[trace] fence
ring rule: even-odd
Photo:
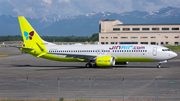
[[[102,80],[90,80],[92,79],[86,80],[64,80],[53,78],[55,79],[25,79],[17,81],[0,81],[0,98],[23,99],[57,99],[61,97],[65,99],[78,99],[97,100],[95,99],[102,100],[143,100],[174,101],[179,101],[180,99],[180,80],[158,79],[145,80],[141,80],[137,79],[137,80],[126,79],[110,80],[106,81]]]

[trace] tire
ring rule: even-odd
[[[161,68],[161,65],[157,65],[157,68]]]
[[[87,68],[91,68],[92,66],[92,64],[90,63],[88,63],[84,66]]]
[[[98,66],[95,64],[93,64],[92,67],[95,68]]]

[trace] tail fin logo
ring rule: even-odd
[[[29,33],[25,31],[24,30],[24,35],[26,38],[27,41],[28,39],[32,40],[32,38],[34,35],[34,31],[32,31]]]

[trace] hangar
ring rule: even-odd
[[[179,39],[180,33],[180,24],[124,24],[118,20],[110,20],[107,19],[99,21],[99,43],[104,44],[117,44],[130,43],[143,44],[162,45],[180,45],[180,37]]]

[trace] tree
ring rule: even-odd
[[[99,33],[94,33],[91,38],[92,41],[99,41]]]

